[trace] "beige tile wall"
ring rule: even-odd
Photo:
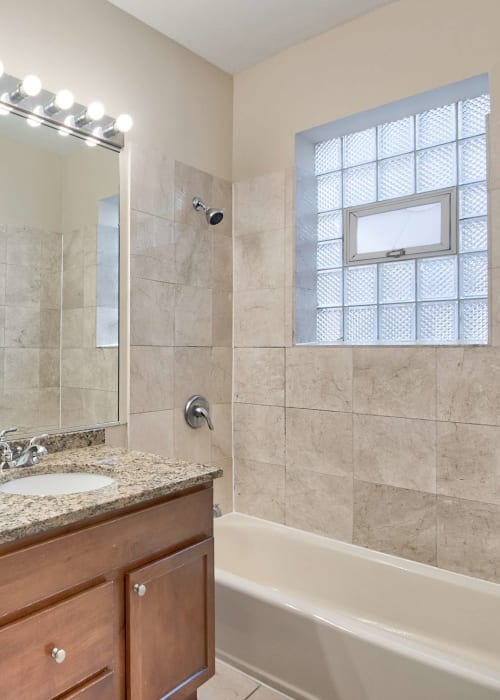
[[[215,482],[215,499],[225,511],[232,510],[232,432],[231,413],[232,385],[232,191],[230,183],[170,159],[157,152],[134,148],[132,153],[131,220],[131,282],[130,289],[131,323],[129,447],[205,463],[214,463],[224,468],[224,478]],[[207,427],[193,431],[185,422],[182,408],[192,394],[203,394],[209,400],[215,430],[211,434]],[[202,214],[194,211],[191,200],[197,195],[208,205],[225,209],[225,220],[216,227],[210,227]]]
[[[235,340],[234,393],[235,509],[372,548],[500,582],[500,264],[500,158],[490,153],[491,300],[491,347],[294,347],[292,340],[294,296],[293,171],[277,172],[235,184],[234,272],[235,276]],[[490,118],[490,150],[500,138],[500,117]]]

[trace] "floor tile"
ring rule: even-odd
[[[260,686],[251,696],[250,700],[293,700],[278,692],[263,686]]]
[[[198,700],[245,700],[257,689],[259,684],[238,671],[223,663],[216,662],[216,672],[215,676],[198,689]],[[261,700],[268,700],[264,696]]]

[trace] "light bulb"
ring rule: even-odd
[[[12,111],[11,107],[8,106],[4,104],[0,104],[0,116],[4,116],[8,114]],[[3,102],[9,102],[9,94],[6,92],[0,95],[0,101]]]
[[[37,76],[33,75],[28,75],[23,79],[21,87],[22,91],[26,96],[33,97],[37,96],[41,92],[42,84],[40,80]]]
[[[54,102],[55,104],[60,110],[65,111],[71,109],[74,103],[74,97],[70,90],[63,89],[57,92]]]
[[[131,116],[127,114],[120,114],[115,121],[115,126],[117,130],[123,133],[127,133],[132,128],[133,124],[133,120]]]
[[[4,71],[4,65],[2,61],[0,59],[0,78],[3,75]]]
[[[90,103],[86,111],[87,117],[92,121],[99,121],[103,117],[105,113],[105,109],[102,103],[97,101],[93,101],[95,102]]]

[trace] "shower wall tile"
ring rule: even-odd
[[[217,229],[212,236],[212,242],[213,246],[212,253],[212,262],[213,288],[232,291],[233,287],[233,244],[232,237],[221,235]]]
[[[175,398],[175,406],[179,408],[184,407],[188,398],[194,394],[200,394],[208,398],[213,402],[211,380],[211,357],[212,349],[209,347],[176,347],[174,350],[174,376]]]
[[[175,274],[175,257],[174,226],[173,222],[140,211],[131,211],[130,249],[131,257],[131,278],[141,278],[173,283],[176,279]]]
[[[212,290],[184,285],[175,285],[175,330],[174,337],[176,346],[212,346]]]
[[[184,415],[184,408],[175,408],[174,415],[174,458],[202,464],[211,464],[211,452],[212,436],[208,428],[193,429],[186,423]]]
[[[212,340],[214,346],[227,347],[232,347],[233,343],[233,295],[231,291],[220,289],[214,289],[212,292]]]
[[[221,464],[229,464],[232,458],[232,408],[231,404],[219,404],[215,403],[211,405],[211,415],[214,428],[211,437],[211,462],[216,465]]]
[[[254,516],[281,523],[285,523],[285,469],[283,465],[265,463],[235,458],[235,511],[243,512]]]
[[[214,177],[212,187],[212,198],[211,202],[214,207],[224,210],[224,218],[222,222],[217,225],[216,229],[217,233],[232,240],[233,232],[233,187],[232,183],[221,178]]]
[[[292,407],[347,412],[352,410],[352,348],[338,348],[304,347],[297,346],[286,350],[286,405]]]
[[[206,288],[212,288],[212,268],[213,236],[218,234],[212,232],[211,228],[204,222],[203,230],[196,230],[192,225],[175,223],[175,268],[176,282],[180,284]]]
[[[437,372],[438,390],[437,411],[439,420],[466,423],[474,423],[500,425],[500,347],[457,348],[439,348],[437,352]]]
[[[285,304],[285,296],[284,289],[258,289],[260,290],[235,291],[234,334],[235,347],[283,347],[285,339],[284,326]]]
[[[438,497],[437,520],[438,524],[437,555],[438,566],[462,573],[500,582],[500,549],[499,544],[500,522],[500,506],[473,501],[446,497]]]
[[[352,455],[353,434],[352,429],[352,413],[346,413],[287,408],[286,413],[286,459],[287,471],[295,470],[310,471],[339,476],[347,476],[352,475],[353,464]]]
[[[131,179],[130,202],[131,209],[161,217],[173,221],[174,217],[174,200],[175,188],[174,161],[155,148],[142,148],[135,144],[131,150]]]
[[[276,172],[237,183],[234,187],[234,233],[235,237],[266,231],[285,228],[285,172]]]
[[[352,514],[353,482],[351,477],[347,477],[318,473],[307,470],[286,470],[286,524],[292,527],[299,528],[345,541],[352,541]]]
[[[430,564],[436,564],[436,496],[428,493],[354,480],[354,523],[353,542],[365,547]]]
[[[434,348],[388,348],[378,347],[376,348],[353,348],[354,375],[353,394],[354,411],[360,413],[413,418],[436,419],[436,352]]]
[[[437,492],[442,495],[500,505],[500,473],[499,466],[500,444],[500,427],[438,422],[437,427]]]
[[[284,229],[276,229],[252,234],[236,238],[234,244],[234,269],[235,273],[234,284],[237,291],[280,288],[284,286],[285,278],[285,236]]]
[[[176,161],[175,164],[175,212],[174,219],[176,223],[185,224],[191,231],[203,233],[209,229],[203,212],[195,210],[192,203],[194,197],[199,197],[208,207],[218,208],[220,205],[213,200],[213,176],[205,172],[196,169],[192,167]]]
[[[140,413],[130,415],[129,422],[129,432],[128,437],[130,449],[144,449],[143,445],[147,444],[149,452],[161,455],[168,456],[173,454],[174,444],[173,415],[173,410],[167,410],[148,413]]]
[[[432,493],[436,493],[436,425],[434,421],[430,421],[355,414],[354,419],[354,434],[353,438],[354,454],[354,478],[364,481]]]
[[[132,283],[133,290],[130,301],[130,336],[132,345],[159,346],[169,346],[174,344],[174,304],[175,286],[170,284],[149,279],[133,278]]]
[[[285,409],[280,407],[245,404],[234,404],[234,453],[236,458],[275,464],[285,465]]]
[[[283,406],[285,393],[285,352],[283,348],[234,348],[234,372],[235,376],[234,397],[235,402]]]
[[[233,357],[232,348],[228,347],[213,347],[211,351],[210,378],[211,389],[210,393],[211,399],[215,404],[230,404],[232,399],[232,367]]]
[[[174,404],[174,376],[173,372],[174,360],[174,353],[173,348],[138,346],[132,346],[130,353],[130,413],[148,413],[154,411],[161,411],[173,408]]]

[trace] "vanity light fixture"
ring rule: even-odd
[[[103,136],[106,137],[112,136],[118,133],[125,133],[129,132],[133,125],[133,120],[131,116],[127,114],[120,114],[112,124],[103,130]]]
[[[92,122],[99,121],[103,117],[105,113],[105,109],[102,103],[97,101],[95,101],[90,103],[86,109],[73,119],[76,127],[80,128]]]
[[[43,115],[44,111],[42,106],[39,106],[34,109],[34,114],[26,119],[28,125],[32,127],[39,127],[43,122]]]
[[[64,111],[68,111],[73,105],[75,100],[72,92],[66,89],[61,89],[63,90],[58,91],[53,100],[48,104],[44,108],[45,114],[50,115],[56,114],[57,112]]]
[[[9,101],[14,102],[18,102],[30,97],[35,97],[42,91],[42,84],[40,79],[34,75],[27,75],[9,95]]]

